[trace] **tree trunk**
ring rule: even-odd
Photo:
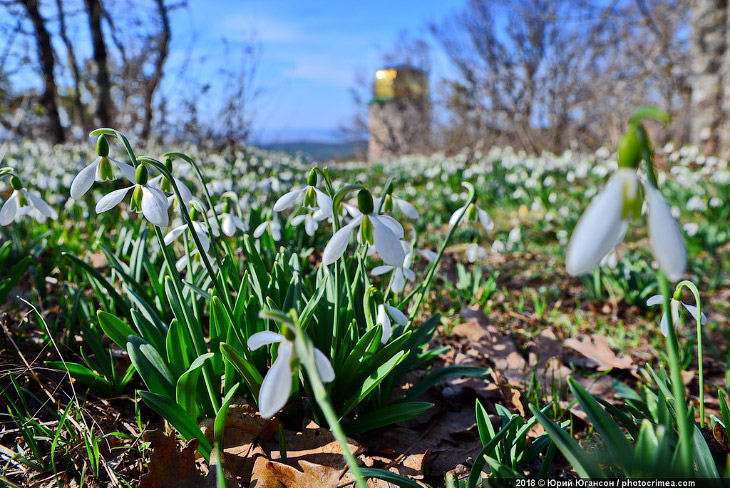
[[[694,0],[692,7],[692,50],[691,141],[699,146],[700,150],[707,154],[717,153],[720,148],[720,126],[724,117],[723,104],[723,60],[727,50],[727,0]]]
[[[141,134],[142,140],[146,141],[150,134],[153,115],[153,108],[152,106],[154,94],[162,78],[164,65],[167,57],[171,33],[168,12],[168,8],[164,4],[164,0],[155,0],[162,25],[159,37],[158,52],[158,56],[155,62],[154,71],[149,80],[145,83],[143,107],[144,113],[143,126]]]
[[[102,7],[99,0],[85,0],[86,7],[92,40],[93,52],[93,58],[96,65],[97,73],[97,85],[98,91],[96,103],[96,115],[100,124],[105,127],[111,127],[113,124],[111,115],[113,111],[111,99],[111,85],[107,62],[107,51],[102,29],[101,19],[102,15]]]
[[[59,32],[66,49],[69,66],[71,69],[74,82],[74,88],[73,101],[77,122],[84,132],[88,132],[89,128],[86,118],[82,101],[81,100],[81,77],[80,72],[72,42],[68,36],[67,32],[64,8],[61,0],[56,0],[56,4],[59,17]]]
[[[39,11],[38,0],[20,0],[25,9],[34,28],[39,60],[44,87],[41,96],[41,102],[48,118],[52,141],[57,144],[65,141],[65,135],[61,122],[56,98],[57,94],[57,88],[54,71],[55,67],[54,53],[49,32],[46,27],[45,22]]]

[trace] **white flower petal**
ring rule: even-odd
[[[130,165],[116,160],[111,158],[109,158],[120,170],[123,176],[132,183],[136,183],[135,172],[135,168]]]
[[[468,247],[466,252],[467,258],[470,263],[473,263],[478,257],[479,252],[479,248],[478,244],[474,243],[470,243]]]
[[[322,261],[323,265],[329,265],[333,263],[342,256],[346,249],[349,242],[354,227],[360,223],[361,218],[357,218],[350,223],[340,229],[335,233],[327,244],[322,255]]]
[[[97,158],[96,160],[81,170],[74,179],[70,188],[70,197],[76,199],[81,198],[91,187],[95,181],[96,171],[100,158]]]
[[[665,337],[668,336],[669,327],[668,322],[667,315],[663,314],[661,318],[660,324],[660,328],[661,332]]]
[[[661,295],[655,295],[651,297],[646,302],[647,306],[651,306],[658,305],[663,303],[663,296]]]
[[[697,311],[697,307],[693,305],[686,304],[682,302],[682,304],[688,311],[694,319],[696,321],[698,320]],[[706,314],[702,313],[701,325],[705,325],[707,323],[707,319]]]
[[[619,169],[600,194],[596,196],[579,220],[574,230],[569,243],[566,255],[566,270],[573,275],[581,275],[589,272],[595,268],[606,254],[616,247],[623,237],[628,227],[628,222],[622,218],[625,183],[631,183],[631,178],[637,178],[634,170]]]
[[[255,350],[265,345],[276,343],[284,341],[284,336],[280,334],[270,331],[263,331],[254,334],[248,339],[247,343],[250,350]]]
[[[305,228],[305,232],[310,236],[314,236],[318,227],[318,224],[316,220],[312,218],[308,218],[307,220],[306,218]]]
[[[432,262],[437,258],[438,254],[435,252],[430,250],[422,249],[423,250],[418,250],[418,253],[425,259],[430,262]]]
[[[281,239],[281,224],[277,221],[275,220],[270,222],[270,228],[272,236],[275,241],[280,241]]]
[[[679,227],[671,213],[671,209],[664,200],[658,190],[649,184],[644,184],[648,205],[648,231],[655,257],[661,269],[670,281],[678,281],[685,272],[687,259],[685,243]]]
[[[453,227],[456,223],[457,221],[465,211],[467,207],[463,205],[463,207],[458,208],[451,216],[449,220],[449,226]]]
[[[262,236],[266,229],[269,224],[269,221],[264,221],[256,227],[253,234],[254,238],[259,238]]]
[[[229,237],[233,236],[236,232],[236,227],[233,220],[229,214],[222,215],[221,223],[222,231],[225,235]]]
[[[394,276],[391,282],[391,288],[393,292],[398,293],[402,292],[404,288],[405,284],[405,280],[402,268],[397,268],[394,274]]]
[[[320,210],[328,216],[332,214],[332,210],[333,204],[332,199],[322,191],[315,188],[315,192],[316,196],[317,204]]]
[[[293,226],[297,226],[304,222],[307,219],[308,215],[306,214],[302,214],[296,216],[291,219],[291,225]]]
[[[371,275],[374,276],[379,276],[383,274],[387,273],[393,270],[394,268],[393,266],[387,265],[381,265],[376,267],[371,270]]]
[[[134,186],[129,187],[113,191],[101,198],[97,203],[95,210],[97,214],[102,213],[111,209],[118,205],[122,201],[126,195]]]
[[[167,211],[167,201],[161,191],[153,188],[149,188],[146,186],[142,186],[142,197],[141,208],[143,216],[151,223],[159,227],[166,227],[169,222],[169,217]]]
[[[291,354],[293,345],[288,341],[282,341],[278,349],[278,357],[265,377],[260,389],[258,401],[259,409],[263,418],[270,418],[285,406],[290,394],[292,385]]]
[[[323,382],[332,382],[335,378],[335,373],[333,368],[329,360],[325,354],[321,351],[315,347],[314,351],[315,361],[316,365],[320,378]]]
[[[283,211],[295,205],[300,196],[306,191],[306,187],[299,189],[293,190],[285,194],[278,199],[275,204],[273,210],[277,212]]]
[[[404,313],[397,308],[390,305],[386,305],[389,314],[395,321],[397,323],[404,326],[408,324],[408,319]]]
[[[393,198],[393,199],[402,212],[409,218],[413,219],[417,219],[419,216],[418,210],[410,203],[402,199],[398,198]]]
[[[404,275],[408,281],[414,281],[416,278],[415,272],[409,268],[405,267],[404,266],[403,271]]]
[[[370,217],[376,219],[385,225],[401,240],[404,236],[404,231],[402,225],[396,220],[393,217],[385,215],[373,215]]]
[[[15,191],[12,194],[4,204],[0,210],[0,225],[5,226],[11,223],[15,218],[18,208],[17,198]]]
[[[376,321],[376,323],[381,325],[383,330],[382,329],[381,343],[385,344],[389,339],[392,333],[391,321],[385,309],[385,306],[381,304],[378,307],[378,311]]]
[[[169,245],[183,233],[187,228],[187,224],[183,224],[174,228],[164,237],[164,241],[165,245]]]
[[[480,222],[484,229],[490,231],[494,226],[493,221],[487,212],[477,206],[477,215]]]
[[[385,263],[397,267],[402,267],[405,258],[405,254],[401,245],[399,237],[385,224],[380,216],[371,215],[370,217],[373,224],[373,235],[374,245],[378,253]]]
[[[39,197],[26,191],[27,190],[22,190],[25,195],[30,199],[34,207],[40,211],[45,217],[54,218],[55,212],[46,202]]]

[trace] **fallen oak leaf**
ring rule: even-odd
[[[216,486],[212,484],[206,484],[206,478],[202,475],[195,462],[197,449],[199,440],[195,439],[189,440],[181,452],[177,450],[177,443],[174,434],[166,435],[162,430],[157,429],[143,433],[144,441],[150,442],[152,449],[148,466],[148,472],[141,476],[139,488],[203,488],[207,486]]]
[[[251,488],[337,488],[353,482],[355,477],[347,473],[347,467],[337,468],[321,465],[302,460],[298,461],[301,471],[289,465],[259,457],[256,461],[253,471],[251,482]]]
[[[580,340],[575,338],[570,338],[565,340],[565,345],[575,350],[587,358],[593,361],[599,371],[605,371],[613,368],[618,369],[630,370],[635,369],[632,359],[628,356],[623,356],[619,358],[608,346],[608,338],[600,335],[583,335]]]

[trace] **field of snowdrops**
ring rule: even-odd
[[[500,147],[483,154],[413,156],[382,164],[344,163],[321,164],[250,148],[223,153],[191,147],[143,149],[111,129],[96,130],[88,145],[51,146],[37,142],[9,143],[0,169],[0,344],[0,480],[12,486],[131,486],[386,487],[515,485],[532,487],[534,478],[721,478],[730,473],[727,398],[730,172],[726,161],[700,155],[693,148],[651,147],[638,117],[616,151],[531,155]]]

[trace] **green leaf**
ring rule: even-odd
[[[43,363],[52,368],[68,371],[69,375],[85,385],[98,391],[104,395],[112,395],[114,391],[113,385],[108,380],[86,367],[80,364],[72,362],[54,361],[46,361]]]
[[[187,440],[195,438],[199,439],[198,451],[208,460],[212,449],[212,447],[199,427],[196,419],[192,417],[172,399],[156,393],[146,391],[142,391],[140,394],[145,403],[154,411],[160,415],[178,430],[183,437]]]
[[[109,338],[123,349],[126,349],[128,336],[137,334],[131,328],[114,315],[100,310],[97,313],[97,318],[102,329]]]
[[[256,368],[246,360],[244,356],[235,349],[226,343],[220,343],[220,349],[222,354],[243,376],[245,381],[255,400],[257,399],[263,378]]]
[[[347,435],[361,432],[365,432],[396,423],[414,418],[424,413],[434,406],[432,403],[424,402],[410,402],[391,405],[372,411],[360,416],[345,426],[344,429]]]
[[[386,470],[374,468],[360,468],[361,473],[364,477],[380,479],[389,483],[391,483],[402,488],[422,488],[424,486],[408,478]]]
[[[129,336],[126,348],[132,362],[147,386],[151,392],[160,394],[172,400],[175,399],[175,382],[171,373],[167,365],[154,347],[143,339],[136,336]]]
[[[631,451],[631,446],[623,432],[613,419],[601,408],[592,395],[587,392],[573,377],[569,377],[567,381],[577,400],[606,445],[612,453],[614,458],[619,465],[628,465],[631,461],[629,455]]]
[[[494,428],[486,410],[477,398],[475,408],[478,431],[481,443],[485,445],[495,434]]]
[[[204,363],[213,356],[213,353],[207,353],[196,358],[187,370],[178,379],[175,392],[175,396],[177,403],[183,407],[192,417],[197,417],[199,412],[196,402],[196,398],[198,393],[197,385],[199,376]]]
[[[404,351],[399,351],[385,363],[378,367],[376,371],[372,372],[365,380],[362,384],[346,403],[340,416],[342,419],[353,408],[359,403],[382,382],[393,369],[406,357],[408,353]]]
[[[223,446],[223,437],[227,413],[230,405],[239,386],[237,382],[230,390],[225,397],[219,410],[216,414],[214,425],[214,437],[215,441]]]
[[[408,390],[401,398],[406,401],[412,400],[417,398],[439,382],[448,377],[457,376],[461,376],[482,378],[488,375],[490,370],[486,368],[469,366],[453,365],[448,367],[438,368],[432,371],[428,374],[419,382]]]
[[[596,461],[590,457],[584,449],[579,444],[554,422],[538,409],[530,404],[530,408],[533,414],[543,426],[548,434],[566,459],[581,477],[601,479],[605,479],[606,475],[601,469]]]

